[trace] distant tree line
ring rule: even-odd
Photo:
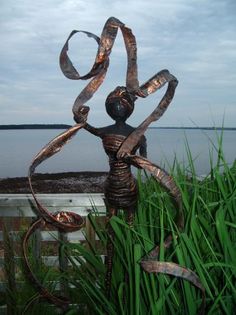
[[[206,127],[202,126],[204,127],[149,127],[149,129],[181,129],[192,130],[190,129],[195,130],[223,130],[221,129],[226,130],[236,130],[236,127]]]
[[[0,130],[17,129],[17,130],[22,129],[67,129],[72,126],[71,125],[63,124],[21,124],[19,125],[10,124],[6,125],[0,125]]]

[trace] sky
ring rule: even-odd
[[[0,124],[57,123],[73,124],[72,106],[75,99],[87,82],[69,80],[61,73],[58,60],[60,52],[69,33],[74,29],[92,32],[99,36],[106,21],[110,16],[114,16],[131,28],[137,39],[139,82],[143,83],[162,69],[168,69],[179,81],[175,96],[167,111],[159,121],[152,126],[215,126],[236,127],[236,0],[162,0],[150,1],[138,0],[114,1],[102,0],[42,0],[38,1],[26,0],[0,0],[0,39],[1,43],[0,56]],[[90,110],[88,122],[95,126],[103,126],[113,123],[106,113],[104,105],[106,97],[116,86],[125,84],[126,64],[126,54],[122,37],[119,32],[110,57],[110,66],[105,81],[89,102]],[[81,34],[71,39],[69,56],[80,73],[85,74],[90,70],[97,52],[97,44],[91,39]],[[139,125],[154,109],[165,92],[166,87],[144,99],[137,100],[135,110],[127,122],[134,126]]]

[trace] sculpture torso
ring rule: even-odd
[[[104,133],[101,138],[102,138],[104,149],[109,158],[109,162],[110,168],[107,179],[105,183],[105,196],[107,201],[110,206],[118,208],[127,208],[131,207],[135,205],[137,200],[137,188],[136,181],[131,172],[131,166],[124,161],[124,159],[117,159],[117,153],[122,144],[127,137],[133,130],[132,126],[127,125],[123,126],[124,128],[120,129],[115,127],[115,125],[114,125],[103,128]],[[137,146],[132,150],[131,154],[135,154],[135,153],[139,146]]]

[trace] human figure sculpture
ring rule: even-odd
[[[117,213],[118,209],[123,209],[126,214],[128,224],[132,224],[133,220],[133,216],[135,212],[137,204],[137,190],[136,181],[131,172],[131,164],[129,160],[126,160],[126,154],[134,155],[138,149],[141,156],[146,157],[146,137],[141,133],[139,134],[135,146],[131,141],[131,144],[129,152],[119,152],[120,149],[125,141],[131,134],[136,132],[136,129],[126,123],[127,118],[131,115],[134,109],[134,104],[137,97],[132,93],[128,92],[126,87],[117,87],[114,91],[109,94],[105,103],[107,113],[115,122],[115,124],[100,128],[96,128],[86,123],[83,128],[102,139],[104,149],[109,158],[109,163],[110,167],[104,190],[108,218],[118,214]],[[107,266],[106,287],[108,297],[110,293],[113,252],[113,232],[110,226],[108,226],[108,230],[109,236],[107,246],[107,258],[106,262]],[[84,119],[82,107],[81,111],[76,113],[75,120],[79,123]],[[168,71],[164,71],[158,75],[169,75]],[[168,180],[170,183],[171,178],[168,176]]]
[[[167,70],[161,70],[145,83],[139,86],[137,71],[136,41],[132,31],[117,19],[112,17],[107,20],[100,38],[91,33],[83,31],[73,31],[67,40],[60,55],[60,63],[61,69],[65,76],[71,79],[78,80],[92,79],[78,96],[73,106],[74,118],[77,124],[55,138],[36,155],[29,169],[29,183],[41,218],[29,229],[23,242],[24,255],[29,274],[32,280],[37,286],[42,295],[52,302],[62,307],[67,303],[64,299],[50,295],[38,282],[33,275],[28,262],[26,251],[28,239],[33,232],[47,222],[66,232],[77,230],[83,225],[82,218],[72,213],[59,212],[53,216],[38,200],[32,188],[31,178],[37,166],[45,160],[56,153],[82,128],[102,139],[104,149],[109,158],[110,169],[106,180],[104,193],[108,219],[117,214],[118,209],[123,209],[126,213],[128,224],[132,224],[137,202],[138,193],[135,179],[131,172],[131,165],[149,171],[153,176],[172,196],[177,208],[176,223],[179,228],[183,228],[182,203],[181,194],[172,177],[161,168],[146,159],[146,140],[144,134],[149,125],[161,117],[173,99],[178,80]],[[119,86],[112,92],[108,96],[105,103],[107,113],[116,122],[106,127],[96,128],[87,123],[89,107],[85,105],[103,82],[109,65],[109,56],[119,28],[124,38],[128,61],[125,87]],[[93,67],[87,75],[80,76],[67,55],[69,39],[78,32],[82,32],[96,40],[99,46]],[[168,85],[166,92],[156,108],[137,128],[132,127],[126,123],[127,118],[131,115],[134,109],[135,101],[138,97],[145,97],[166,85]],[[114,235],[108,220],[107,260],[106,287],[107,296],[110,297],[112,272],[113,246],[112,240]],[[173,272],[161,263],[158,267],[158,272],[176,274],[177,267],[173,266]],[[157,259],[159,252],[159,246],[156,246],[149,254],[149,258]],[[144,270],[152,272],[149,262],[144,259],[141,263]],[[173,236],[168,236],[164,243],[164,247],[169,247]],[[138,148],[140,155],[135,155]]]
[[[136,97],[128,92],[125,87],[117,87],[114,91],[109,94],[105,103],[107,113],[115,122],[115,124],[101,128],[95,128],[86,123],[84,129],[101,138],[102,140],[105,151],[109,158],[109,162],[110,168],[104,189],[108,218],[117,214],[118,209],[122,209],[126,212],[128,224],[132,224],[134,211],[135,212],[137,200],[137,190],[136,181],[131,172],[131,165],[125,161],[122,157],[116,157],[119,149],[124,141],[135,129],[126,123],[127,118],[132,114]],[[109,224],[108,228],[109,236],[107,246],[107,258],[106,262],[107,266],[106,287],[107,295],[110,295],[111,273],[112,269],[113,249],[112,238],[114,237],[112,229]],[[138,144],[132,149],[131,154],[135,154],[138,148],[142,156],[146,157],[146,140],[144,136],[142,136]],[[78,115],[74,119],[78,120]]]

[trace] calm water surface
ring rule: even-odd
[[[209,155],[213,152],[214,162],[216,159],[216,152],[212,143],[217,147],[217,134],[221,133],[216,131],[188,130],[149,129],[146,134],[148,145],[148,156],[149,160],[166,168],[172,165],[175,155],[180,163],[184,163],[186,167],[188,163],[186,151],[186,138],[188,141],[195,164],[196,170],[199,175],[208,173],[210,168],[209,160]],[[0,143],[1,147],[0,158],[0,178],[26,176],[30,163],[39,150],[54,137],[64,130],[0,130]],[[51,173],[73,171],[108,171],[108,162],[107,157],[103,150],[101,139],[97,138],[82,129],[59,153],[52,157],[37,168],[36,172]],[[223,147],[226,160],[231,165],[236,157],[236,148],[235,144],[236,131],[231,131],[225,130],[223,137]]]

